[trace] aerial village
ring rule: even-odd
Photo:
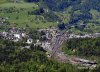
[[[43,41],[39,41],[41,40],[37,39],[36,43],[34,43],[35,46],[39,46],[38,45],[40,46],[50,54],[46,55],[49,57],[53,57],[51,56],[53,55],[60,58],[58,59],[62,61],[62,62],[66,62],[67,61],[71,63],[72,64],[82,65],[86,67],[95,68],[97,64],[96,62],[83,59],[79,58],[70,58],[66,56],[65,56],[63,52],[59,51],[59,49],[64,41],[69,40],[67,39],[78,38],[91,38],[100,37],[100,33],[90,34],[78,35],[74,33],[69,33],[69,31],[67,31],[63,33],[56,27],[48,27],[50,28],[43,29],[39,29],[36,31],[40,32],[44,32],[45,34],[40,37],[45,38],[47,38]],[[9,28],[9,29],[2,32],[0,32],[0,38],[7,40],[13,41],[14,42],[18,42],[22,40],[27,37],[26,43],[29,45],[26,46],[21,48],[30,48],[30,45],[33,44],[33,40],[29,35],[29,34],[26,33],[28,32],[25,32],[24,28],[11,27],[13,28]],[[0,18],[4,21],[0,22],[0,26],[2,23],[3,25],[5,20],[4,18]],[[60,40],[61,38],[61,42]]]

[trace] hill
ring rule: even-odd
[[[65,24],[69,24],[72,28],[70,29],[76,29],[81,31],[92,32],[100,32],[100,14],[99,16],[100,10],[100,0],[87,0],[89,1],[85,0],[44,0],[43,3],[43,5],[46,5],[49,9],[53,11],[62,13],[63,15],[63,16],[67,17],[67,15],[71,15],[69,17],[70,20],[67,22],[65,22]],[[64,15],[67,14],[66,16]]]
[[[13,0],[4,0],[0,2],[1,3],[3,4],[0,4],[0,8],[1,12],[0,11],[0,16],[4,16],[5,18],[5,16],[9,17],[9,22],[12,23],[12,22],[18,24],[18,26],[25,26],[23,27],[28,26],[33,28],[37,28],[37,27],[41,28],[41,27],[43,28],[51,26],[58,26],[56,25],[64,23],[68,29],[74,32],[79,32],[77,33],[83,32],[87,33],[100,32],[100,2],[99,0],[87,0],[89,1],[85,0],[15,0],[16,2],[17,3],[11,3],[11,2],[15,1]],[[6,8],[7,10],[11,9],[12,7],[14,11],[11,11],[9,14],[6,10],[5,12]],[[23,8],[23,10],[20,9]]]

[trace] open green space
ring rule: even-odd
[[[39,8],[37,4],[33,3],[28,3],[22,2],[24,3],[8,3],[0,4],[0,8],[1,12],[0,13],[0,17],[8,17],[8,19],[9,17],[8,22],[10,22],[10,25],[15,25],[19,27],[26,27],[27,26],[33,28],[45,28],[51,26],[55,26],[58,24],[55,22],[50,22],[46,21],[42,15],[36,15],[32,14],[34,15],[29,15],[28,12],[33,11]]]
[[[0,0],[0,4],[6,3],[8,1],[6,0]]]

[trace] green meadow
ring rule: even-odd
[[[0,3],[0,17],[8,17],[8,19],[9,17],[8,22],[10,22],[11,27],[13,25],[15,25],[19,27],[26,27],[27,26],[33,28],[45,28],[51,26],[55,26],[58,24],[55,22],[50,22],[46,21],[42,15],[36,15],[32,14],[34,15],[29,15],[28,12],[33,11],[39,8],[39,6],[37,4],[33,3],[24,3],[26,2],[18,3],[8,3],[10,2],[6,3],[7,2],[3,3],[3,1],[1,5]]]

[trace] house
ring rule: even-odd
[[[20,40],[16,38],[13,39],[14,42],[18,42]]]
[[[26,43],[28,44],[32,44],[33,43],[33,39],[29,38],[29,40],[28,38]]]
[[[18,39],[21,39],[21,35],[19,34],[13,34],[14,37]]]
[[[41,45],[41,43],[38,39],[34,45],[36,46]]]
[[[7,32],[2,32],[2,36],[7,36]]]
[[[21,33],[22,38],[23,37],[26,37],[26,33]]]

